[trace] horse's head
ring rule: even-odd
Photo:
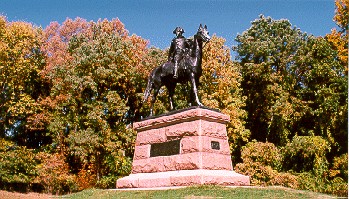
[[[211,37],[210,39],[209,33],[207,29],[207,28],[206,24],[204,27],[200,24],[199,28],[196,35],[200,38],[205,42],[206,42],[210,41]]]

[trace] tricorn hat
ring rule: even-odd
[[[174,31],[173,30],[173,34],[177,34],[175,33],[178,32],[185,33],[184,29],[180,27],[176,27]]]

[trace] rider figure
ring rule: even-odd
[[[172,32],[177,36],[172,40],[169,52],[168,61],[172,61],[173,59],[174,65],[174,73],[173,77],[176,78],[178,78],[178,65],[180,61],[183,57],[185,52],[185,50],[188,46],[186,39],[182,34],[184,33],[184,29],[183,29],[180,27],[176,27],[176,29]]]

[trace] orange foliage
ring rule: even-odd
[[[76,181],[78,184],[79,190],[81,190],[91,188],[96,184],[96,175],[90,167],[92,166],[90,164],[87,169],[84,168],[80,170],[76,177]]]
[[[349,0],[335,0],[336,9],[335,12],[334,20],[340,28],[344,29],[344,30],[348,31],[349,17]]]
[[[335,15],[333,19],[339,27],[340,31],[335,30],[337,29],[332,29],[331,33],[326,35],[326,39],[331,43],[333,49],[337,51],[338,53],[338,57],[341,62],[345,67],[346,68],[345,73],[347,76],[348,72],[348,44],[349,40],[348,36],[349,16],[349,0],[335,0],[335,4],[336,8],[335,11]]]
[[[38,171],[38,175],[34,182],[39,183],[44,186],[45,190],[50,193],[63,194],[61,193],[70,192],[76,190],[76,185],[75,181],[74,176],[69,173],[69,166],[65,161],[65,157],[62,155],[57,153],[53,154],[43,153],[39,153],[37,157],[43,162],[37,167]]]
[[[49,26],[47,26],[43,33],[43,44],[41,48],[46,55],[47,59],[46,69],[42,71],[43,75],[49,74],[53,67],[58,65],[62,65],[66,62],[72,59],[68,51],[68,43],[72,36],[76,35],[80,33],[88,27],[88,22],[85,20],[77,17],[74,21],[68,18],[61,27],[58,22],[51,22]]]
[[[328,40],[331,44],[333,49],[337,51],[338,53],[338,57],[342,64],[346,67],[346,73],[345,71],[346,75],[348,71],[348,35],[343,35],[340,31],[339,33],[336,29],[332,29],[332,30],[331,34],[327,34],[326,36],[327,42]]]

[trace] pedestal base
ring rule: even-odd
[[[137,131],[137,136],[131,174],[128,176],[117,180],[117,188],[140,188],[163,187],[177,186],[200,185],[208,184],[237,186],[242,185],[250,185],[249,177],[234,172],[231,159],[230,150],[226,129],[226,123],[230,120],[229,116],[214,110],[200,107],[192,107],[190,108],[147,119],[133,124],[133,128]]]
[[[200,185],[214,185],[237,186],[246,186],[250,185],[249,177],[237,173],[233,171],[225,170],[203,170],[183,170],[162,172],[150,173],[144,173],[130,174],[129,176],[122,178],[117,181],[117,188],[140,188],[163,187],[179,186]]]

